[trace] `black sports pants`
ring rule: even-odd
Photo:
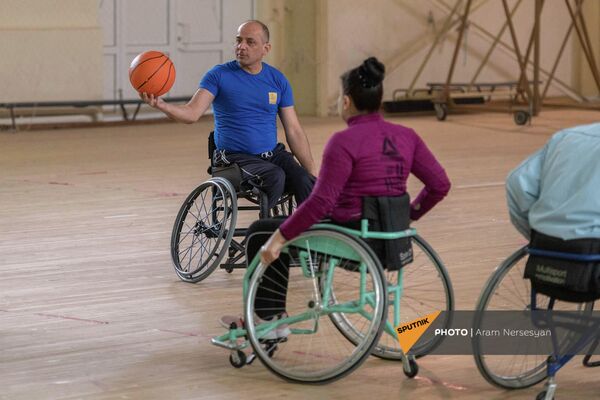
[[[289,273],[289,258],[286,254],[282,254],[279,258],[268,267],[264,274],[262,282],[257,291],[255,299],[255,311],[258,316],[266,321],[285,312]],[[252,260],[273,233],[285,221],[285,217],[277,217],[258,220],[251,224],[247,232],[246,257],[249,264]]]
[[[268,197],[268,208],[273,207],[284,192],[293,194],[298,205],[304,201],[311,193],[314,183],[314,178],[296,161],[291,153],[285,150],[285,146],[281,142],[271,151],[256,155],[236,153],[216,149],[213,159],[216,166],[237,163],[242,171],[243,182],[247,182],[266,193]]]

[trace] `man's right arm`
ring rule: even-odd
[[[168,103],[157,97],[143,93],[139,96],[150,106],[163,112],[170,118],[178,122],[190,124],[196,122],[206,111],[214,99],[214,95],[209,91],[200,87],[187,104],[179,105]]]

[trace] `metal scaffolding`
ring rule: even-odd
[[[431,100],[438,120],[444,120],[450,110],[459,108],[467,110],[480,109],[484,106],[485,111],[508,111],[514,114],[515,122],[520,125],[527,123],[532,117],[538,115],[543,105],[552,105],[545,102],[549,87],[554,83],[559,85],[577,103],[569,106],[576,107],[595,108],[599,106],[591,103],[574,88],[556,78],[555,74],[571,34],[574,29],[597,88],[600,93],[600,74],[594,55],[582,8],[583,0],[564,0],[571,21],[550,71],[543,69],[540,64],[541,15],[546,0],[535,0],[534,19],[531,32],[524,54],[518,42],[514,21],[514,15],[521,5],[523,0],[518,0],[511,9],[506,0],[501,0],[506,20],[496,36],[474,22],[469,21],[469,15],[475,7],[482,7],[482,2],[473,7],[473,0],[458,0],[452,8],[442,0],[435,0],[437,5],[449,13],[419,67],[408,89],[400,89],[394,92],[394,101],[416,101]],[[466,30],[470,25],[486,36],[492,42],[471,80],[466,83],[452,82],[461,45],[463,44]],[[442,38],[458,24],[458,37],[445,81],[441,83],[427,83],[428,89],[415,89],[415,85]],[[519,67],[519,74],[516,80],[510,82],[476,83],[478,77],[498,45],[512,53]],[[510,98],[509,107],[490,106],[489,100],[498,96],[504,96]],[[504,43],[501,38],[508,27],[512,44]]]

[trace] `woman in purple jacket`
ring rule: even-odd
[[[261,261],[267,265],[277,259],[285,242],[291,240],[325,217],[344,225],[361,219],[362,198],[366,196],[400,196],[406,193],[406,182],[411,172],[426,185],[410,205],[410,220],[417,220],[445,197],[450,188],[450,182],[444,170],[422,140],[412,129],[385,121],[379,112],[383,93],[382,83],[386,67],[372,56],[359,66],[341,75],[341,91],[338,101],[338,111],[349,127],[334,134],[328,142],[324,150],[320,172],[315,186],[310,196],[287,220],[258,220],[249,228],[249,232],[274,232],[261,249]],[[275,294],[266,287],[272,279],[264,279],[264,294],[270,293],[260,306],[256,305],[257,313],[262,319],[270,319],[285,312],[285,293]],[[287,268],[282,272],[269,267],[264,275],[273,275],[274,284],[287,287]],[[252,259],[259,246],[254,239],[248,249],[248,260]],[[270,309],[269,314],[261,313],[258,309]],[[263,243],[267,237],[263,235]]]

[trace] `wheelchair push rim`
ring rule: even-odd
[[[416,234],[413,238],[413,261],[398,271],[383,271],[387,281],[388,303],[388,309],[384,332],[373,350],[372,355],[384,359],[401,361],[405,355],[399,345],[396,332],[394,328],[401,323],[407,322],[436,311],[450,311],[454,309],[454,299],[452,285],[445,266],[437,254],[422,237]],[[334,324],[350,342],[356,343],[358,331],[342,314],[332,314],[331,317]],[[410,349],[410,354],[418,358],[427,355],[440,343],[443,337],[437,336],[428,341],[416,344]],[[445,313],[442,327],[448,327],[451,322],[451,313]]]
[[[290,259],[289,275],[286,281],[288,287],[285,307],[287,314],[275,323],[284,323],[288,325],[288,337],[276,344],[275,351],[262,340],[265,334],[264,323],[255,313],[259,290],[259,284],[272,278],[275,273],[265,274],[268,269],[279,268],[277,261],[268,266],[259,265],[252,275],[245,304],[245,318],[249,340],[256,354],[267,368],[287,381],[307,383],[326,383],[342,378],[358,367],[369,355],[382,333],[386,307],[385,281],[379,262],[361,241],[342,233],[323,230],[311,230],[286,244],[283,253],[287,251]],[[329,316],[333,312],[346,312],[361,320],[364,331],[361,342],[354,346],[334,327]],[[336,291],[335,303],[331,303],[330,293]],[[341,253],[353,255],[347,258]]]
[[[237,217],[237,206],[235,192],[226,180],[218,178],[213,178],[203,183],[191,192],[184,202],[179,211],[174,224],[171,240],[171,254],[175,270],[182,281],[193,282],[198,282],[209,276],[219,264],[227,252],[231,239],[233,235]]]

